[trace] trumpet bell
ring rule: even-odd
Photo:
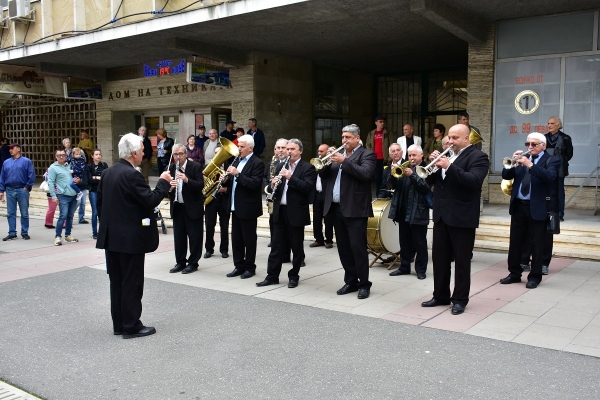
[[[418,176],[424,179],[428,177],[429,175],[429,174],[426,168],[422,166],[418,166],[416,169],[416,172]]]
[[[503,168],[507,169],[511,169],[513,167],[513,163],[511,158],[507,157],[504,157],[502,161]]]
[[[325,165],[321,159],[319,158],[313,158],[310,160],[310,164],[314,166],[316,170],[318,170],[322,169]]]
[[[513,182],[512,178],[511,180],[502,180],[501,185],[501,189],[502,191],[505,195],[510,197],[511,195],[513,183]]]
[[[390,172],[393,177],[397,179],[399,179],[403,177],[404,173],[404,169],[409,167],[412,164],[410,160],[407,161],[399,165],[393,166]]]
[[[478,133],[472,128],[470,129],[469,138],[469,143],[473,145],[478,143],[484,141],[484,140],[479,133]]]

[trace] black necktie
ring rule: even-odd
[[[528,196],[530,191],[531,179],[530,169],[528,168],[527,167],[526,172],[521,184],[521,192],[522,196]],[[536,161],[537,155],[533,156],[532,157],[532,161]]]

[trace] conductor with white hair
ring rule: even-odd
[[[520,261],[524,246],[531,240],[532,246],[532,259],[531,270],[528,276],[526,286],[529,290],[535,288],[542,282],[542,266],[546,226],[547,212],[556,210],[556,181],[561,162],[559,157],[552,156],[546,152],[546,138],[542,133],[535,132],[528,135],[525,145],[530,152],[529,156],[521,156],[522,151],[516,151],[512,157],[517,159],[518,166],[508,169],[503,169],[502,178],[507,180],[514,179],[512,189],[509,211],[511,218],[508,264],[509,275],[499,281],[502,284],[520,283],[523,271]]]
[[[97,191],[97,205],[100,223],[96,248],[105,250],[107,272],[110,279],[111,312],[113,323],[113,333],[126,339],[150,335],[156,332],[155,328],[144,326],[140,320],[142,309],[141,299],[143,294],[145,253],[153,252],[158,246],[159,240],[154,208],[167,196],[172,178],[169,172],[163,172],[154,190],[146,183],[142,174],[138,169],[144,156],[142,139],[137,134],[129,133],[122,137],[118,144],[119,160],[112,166],[103,172]]]

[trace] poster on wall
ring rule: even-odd
[[[511,156],[516,150],[525,150],[525,142],[528,134],[534,132],[547,133],[547,124],[548,118],[559,114],[560,92],[560,78],[561,70],[559,58],[537,60],[496,63],[495,107],[493,141],[492,171],[499,174],[502,170],[502,158]]]
[[[229,68],[208,63],[192,62],[188,62],[187,75],[187,81],[190,83],[197,83],[207,85],[211,85],[223,87],[229,87],[230,83]]]
[[[33,68],[27,67],[22,67],[6,65],[0,66],[0,93],[21,94],[41,94],[55,96],[62,96],[64,92],[62,82],[59,78],[51,77],[46,77],[37,73]]]
[[[69,98],[88,99],[98,100],[102,99],[102,88],[101,84],[97,83],[89,82],[64,82],[64,94],[65,98]]]

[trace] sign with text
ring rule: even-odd
[[[517,150],[525,150],[524,144],[528,134],[534,132],[547,133],[547,122],[550,117],[559,114],[560,90],[560,58],[511,62],[501,62],[496,64],[495,97],[494,106],[495,110],[493,140],[492,169],[493,173],[500,173],[502,169],[502,158],[511,156]]]
[[[185,74],[187,70],[187,63],[185,58],[180,58],[176,59],[172,59],[148,62],[140,64],[131,65],[108,69],[107,72],[107,81],[115,81],[142,78],[168,76],[172,75]]]
[[[90,99],[97,100],[102,99],[102,88],[100,83],[86,82],[64,82],[64,94],[65,98],[69,98]]]
[[[7,65],[2,65],[0,68],[0,92],[4,93],[19,94],[26,94],[59,96],[63,95],[63,86],[60,78],[43,76],[38,74],[32,67],[26,67]]]
[[[187,80],[190,83],[197,83],[225,87],[230,87],[230,83],[229,68],[208,63],[189,62],[187,70],[188,71]]]

